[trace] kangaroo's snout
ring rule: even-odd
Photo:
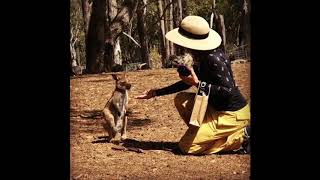
[[[126,84],[126,89],[130,90],[131,88],[131,84],[126,83],[128,84]]]
[[[128,83],[125,81],[121,82],[118,82],[116,86],[117,86],[117,88],[125,90],[130,90],[131,86],[132,85]]]

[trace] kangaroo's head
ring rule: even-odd
[[[125,73],[121,75],[112,74],[113,79],[116,81],[116,89],[123,90],[130,90],[131,86],[130,82],[129,84],[126,77],[126,74]]]

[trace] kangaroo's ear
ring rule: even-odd
[[[115,74],[111,74],[113,78],[113,79],[117,81],[118,80],[118,76]]]

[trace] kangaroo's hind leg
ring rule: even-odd
[[[116,123],[115,130],[115,135],[111,142],[115,144],[119,144],[121,141],[120,130],[121,132],[122,126],[122,120],[121,116],[116,116],[115,119],[115,125]]]
[[[127,137],[126,133],[127,121],[127,115],[124,115],[123,122],[123,126],[121,130],[121,140],[125,140]]]
[[[114,117],[110,110],[107,107],[103,109],[104,120],[103,125],[104,129],[108,132],[109,138],[108,136],[108,140],[110,143],[115,136],[116,134],[114,119]]]

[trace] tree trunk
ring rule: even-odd
[[[242,13],[243,15],[240,27],[242,29],[240,30],[242,33],[242,45],[247,45],[244,48],[246,54],[245,57],[248,58],[247,54],[248,55],[250,55],[250,45],[251,47],[250,38],[251,38],[250,35],[251,31],[250,33],[250,4],[249,0],[243,0]]]
[[[178,1],[174,1],[173,6],[173,21],[174,27],[172,28],[178,28],[182,20],[182,5],[181,0],[176,0]],[[183,50],[183,48],[181,48],[178,46],[174,44],[174,50],[176,55],[181,55]]]
[[[125,61],[127,62],[125,63],[128,63],[132,60],[136,58],[134,58],[135,56],[135,52],[136,52],[134,48],[132,48],[128,51],[132,51],[130,52],[127,51],[129,55]],[[131,38],[132,36],[132,35],[134,32],[133,19],[135,18],[131,18],[131,20],[129,22],[128,28],[127,32],[129,33],[127,33]],[[133,38],[131,39],[134,41],[135,41]],[[136,42],[133,43],[137,44]]]
[[[145,62],[149,68],[150,66],[150,57],[148,47],[148,45],[146,33],[146,26],[145,22],[146,10],[146,6],[147,0],[139,0],[137,12],[137,24],[138,32],[140,40],[141,48],[140,47],[141,52],[141,56],[142,62]]]
[[[87,49],[85,49],[85,53],[87,53],[86,50],[87,52],[88,41],[88,34],[89,30],[90,18],[92,10],[92,3],[93,5],[92,0],[90,3],[89,0],[81,0],[82,13],[83,17],[84,30],[85,36],[84,35],[85,46],[83,46]],[[87,59],[86,60],[87,62]]]
[[[71,60],[70,58],[71,63],[71,67],[77,66],[79,65],[77,61],[77,53],[75,48],[75,44],[78,40],[77,36],[76,38],[77,34],[77,30],[76,28],[76,33],[73,33],[73,28],[71,28],[70,31],[71,35],[70,40],[70,50]]]
[[[236,33],[235,37],[236,41],[236,46],[240,46],[241,40],[242,35],[241,37],[240,34],[240,24],[238,24],[236,29]]]
[[[177,0],[178,5],[179,15],[178,17],[180,21],[180,23],[183,18],[183,8],[181,0]]]
[[[106,34],[111,30],[110,27],[112,20],[116,17],[117,13],[117,1],[115,0],[109,0],[107,6],[108,11],[107,12],[106,25]],[[117,65],[122,65],[121,49],[120,44],[120,40],[121,39],[117,38],[114,45],[113,50],[113,61],[111,65],[111,67]]]
[[[167,65],[167,59],[169,58],[170,54],[170,44],[168,40],[166,38],[165,41],[165,51],[166,53],[165,60],[166,58],[164,66],[166,67]],[[163,18],[164,17],[165,26],[164,24],[165,28],[165,35],[168,31],[169,27],[168,17],[168,13],[167,12],[169,11],[165,11],[164,14]],[[167,1],[169,0],[164,0],[164,7],[167,7],[168,2]]]
[[[160,26],[161,34],[160,36],[161,40],[160,42],[162,58],[162,66],[164,67],[166,64],[166,55],[165,46],[166,42],[165,35],[165,25],[164,18],[161,18],[160,21]],[[162,0],[158,0],[158,4],[159,18],[161,17],[163,13],[163,9]]]
[[[117,38],[114,49],[114,63],[120,65],[122,65],[122,56],[120,42],[120,38]]]
[[[249,44],[250,42],[250,27],[249,10],[250,4],[249,6],[247,0],[243,0],[242,10],[242,14],[240,26],[239,33],[239,45]]]
[[[187,1],[182,1],[182,19],[187,16],[189,15],[187,11],[187,5],[188,7],[187,3],[188,5]]]
[[[221,46],[225,53],[226,51],[226,33],[224,20],[224,16],[220,14],[219,15],[218,28],[221,35],[222,40],[221,44],[223,45]]]
[[[92,2],[90,5],[89,0],[81,0],[82,8],[83,19],[84,23],[84,27],[85,37],[87,37],[87,36],[89,25],[90,20],[91,8]]]
[[[250,59],[251,53],[251,24],[250,20],[251,12],[251,0],[246,0],[248,8],[248,10],[246,14],[246,21],[245,21],[247,29],[247,41],[248,47],[247,45],[248,50],[247,52]]]
[[[132,19],[129,23],[128,29],[128,33],[126,33],[130,36],[132,36]]]
[[[212,30],[213,27],[214,17],[214,13],[212,11],[210,18],[210,24],[209,25]]]
[[[226,51],[226,45],[225,47],[226,43],[226,38],[225,27],[223,15],[219,14],[216,8],[216,5],[215,0],[213,0],[212,8],[213,14],[214,17],[213,17],[216,28],[216,30],[219,34],[221,36],[222,40],[220,47],[225,53]]]
[[[182,9],[179,8],[183,8],[179,5],[179,1],[180,1],[180,5],[181,4],[181,0],[179,0],[178,1],[174,1],[173,4],[173,24],[174,28],[180,27],[178,26],[180,25],[182,18]]]
[[[86,64],[87,72],[90,73],[98,73],[102,71],[103,69],[104,48],[104,39],[105,35],[104,31],[105,27],[105,13],[106,9],[105,0],[94,0],[93,2],[92,9],[92,13],[90,19],[88,31],[87,35],[86,56],[87,60]]]
[[[114,64],[114,52],[116,41],[117,39],[128,26],[130,22],[134,12],[136,11],[137,5],[137,1],[135,0],[125,0],[117,14],[111,22],[108,30],[105,35],[105,53],[104,60],[105,64],[104,69],[106,72],[110,72]]]
[[[172,0],[169,0],[170,5],[169,12],[169,27],[168,32],[173,29],[173,4]],[[174,55],[175,53],[174,45],[170,40],[169,46],[170,44],[170,55]]]

